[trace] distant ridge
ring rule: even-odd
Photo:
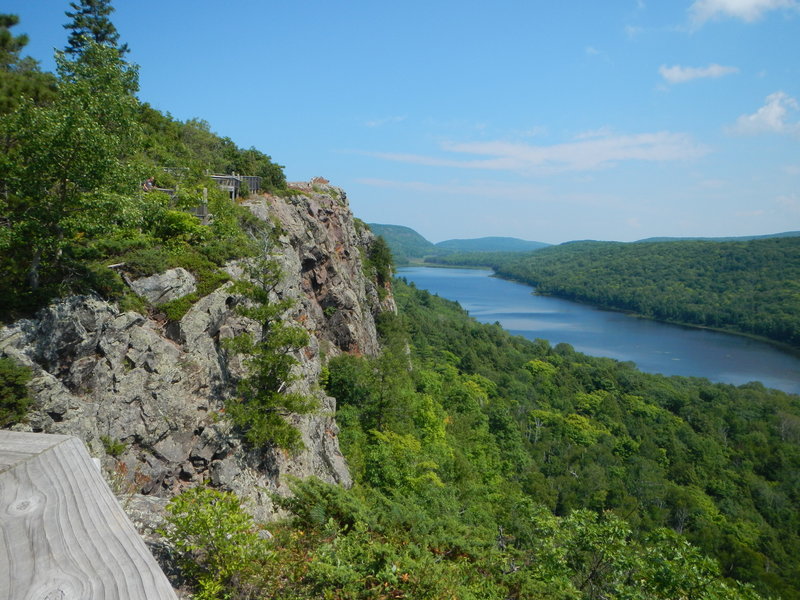
[[[731,241],[748,241],[762,239],[796,237],[800,236],[800,231],[790,231],[780,233],[750,236],[718,237],[654,237],[638,240],[634,243],[660,242],[683,241],[712,241],[716,242]]]
[[[518,238],[508,237],[484,237],[472,239],[453,239],[440,242],[434,245],[440,249],[449,252],[525,252],[535,250],[549,246],[550,244],[534,241],[523,240]]]
[[[421,259],[431,256],[442,256],[456,253],[481,252],[527,252],[550,246],[550,244],[510,237],[487,237],[468,239],[455,239],[447,240],[434,244],[409,227],[396,225],[369,223],[369,226],[374,233],[383,237],[389,245],[397,264],[406,264],[412,259]]]
[[[374,234],[382,236],[388,244],[397,263],[400,264],[407,263],[410,258],[421,258],[436,253],[436,248],[434,244],[426,239],[414,230],[408,227],[396,225],[369,223],[370,228]]]

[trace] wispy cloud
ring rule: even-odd
[[[367,186],[388,189],[395,189],[410,192],[423,196],[440,199],[449,196],[463,203],[469,198],[482,202],[489,200],[501,200],[511,204],[556,203],[560,206],[572,206],[596,209],[632,210],[641,208],[641,201],[637,198],[635,204],[615,194],[611,194],[595,191],[572,193],[555,192],[547,187],[528,183],[513,183],[505,181],[479,179],[466,181],[437,183],[422,181],[407,181],[376,178],[359,178],[356,183]]]
[[[765,104],[754,113],[741,115],[733,126],[727,128],[730,133],[742,135],[754,135],[769,133],[800,135],[800,122],[790,120],[791,113],[798,111],[800,107],[796,99],[783,92],[779,91],[769,95],[765,100]]]
[[[727,75],[740,72],[737,67],[728,66],[724,66],[713,63],[705,67],[687,67],[676,65],[668,67],[664,64],[659,68],[659,72],[666,81],[671,84],[684,83],[695,79],[706,78],[718,78]]]
[[[489,197],[512,199],[539,197],[550,192],[540,187],[527,184],[511,184],[506,182],[490,181],[474,181],[467,183],[434,183],[419,181],[401,181],[376,178],[363,178],[355,180],[360,184],[374,187],[406,190],[423,193],[432,193],[438,195]]]
[[[370,120],[365,122],[364,125],[371,128],[378,127],[388,124],[401,122],[405,120],[407,116],[393,116],[380,119],[376,119]]]
[[[800,6],[796,0],[696,0],[689,9],[690,19],[697,28],[708,21],[726,17],[734,18],[749,22],[758,21],[766,12],[783,9],[796,9]]]
[[[576,140],[581,140],[610,137],[613,133],[611,127],[607,126],[603,126],[597,129],[584,131],[577,134],[574,138]]]
[[[381,159],[428,166],[518,172],[526,174],[546,174],[571,171],[588,171],[612,167],[621,161],[672,161],[696,158],[707,154],[710,150],[684,133],[662,132],[627,135],[606,135],[602,129],[592,137],[555,145],[543,146],[503,141],[459,142],[443,142],[440,147],[445,151],[457,155],[468,155],[476,158],[444,157],[413,154],[377,153],[371,154]]]
[[[640,26],[630,25],[626,25],[624,30],[628,38],[633,39],[644,33],[644,28]]]

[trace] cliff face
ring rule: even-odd
[[[301,477],[315,475],[326,481],[350,485],[351,479],[338,445],[334,401],[317,384],[324,358],[344,352],[375,354],[378,349],[374,319],[379,311],[394,309],[390,294],[382,303],[374,283],[364,275],[360,249],[368,248],[374,239],[369,231],[357,228],[342,190],[323,184],[290,199],[262,198],[249,205],[256,216],[276,222],[282,230],[276,254],[285,277],[275,291],[276,299],[292,298],[295,302],[284,317],[309,331],[311,343],[297,354],[299,378],[291,389],[317,397],[319,408],[314,414],[293,417],[307,448],[294,457],[280,450],[257,451],[246,448],[224,415],[224,399],[233,393],[233,382],[242,372],[241,357],[228,354],[221,342],[244,331],[258,332],[257,325],[235,312],[236,299],[228,283],[197,302],[179,322],[167,324],[134,312],[122,313],[113,305],[93,297],[70,297],[42,310],[35,319],[20,321],[0,331],[0,352],[34,369],[34,408],[27,422],[15,429],[75,435],[83,439],[121,490],[165,498],[196,482],[208,481],[250,499],[252,512],[267,518],[272,510],[268,492],[286,493],[285,473]],[[180,295],[193,289],[186,272],[177,271],[134,283],[136,289],[147,287],[152,298]],[[234,263],[226,267],[233,278],[244,276],[244,264]]]

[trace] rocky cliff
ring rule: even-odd
[[[326,184],[308,185],[293,198],[260,197],[248,204],[255,215],[278,224],[281,232],[277,254],[284,276],[275,293],[276,299],[294,299],[284,318],[309,331],[310,343],[297,354],[299,380],[292,384],[293,391],[316,396],[319,408],[314,414],[294,417],[306,448],[295,456],[277,449],[256,451],[246,447],[224,415],[224,400],[233,393],[233,384],[242,371],[241,358],[228,354],[221,341],[246,331],[259,332],[255,324],[235,312],[236,299],[229,282],[197,302],[179,322],[168,323],[151,316],[124,311],[96,297],[70,297],[48,307],[36,316],[0,330],[0,352],[33,369],[34,410],[20,430],[77,435],[86,443],[116,486],[125,493],[165,499],[189,485],[206,481],[250,499],[249,508],[259,517],[269,517],[272,511],[270,492],[287,493],[284,475],[315,476],[347,486],[352,480],[338,447],[334,400],[320,389],[318,381],[325,358],[344,352],[374,354],[378,349],[374,317],[382,310],[393,310],[391,295],[382,294],[365,274],[361,254],[374,240],[368,229],[357,227],[342,190]],[[190,273],[178,269],[130,284],[154,305],[195,290]],[[225,267],[233,278],[245,276],[242,262]]]

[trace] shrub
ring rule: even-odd
[[[259,536],[257,528],[251,516],[244,511],[238,498],[232,493],[215,490],[200,486],[185,491],[171,500],[167,507],[167,525],[160,532],[175,551],[178,564],[197,590],[194,599],[201,600],[265,597],[263,570],[274,557],[269,542]]]
[[[202,241],[208,237],[208,229],[200,223],[196,217],[186,212],[174,210],[163,210],[159,216],[159,220],[155,229],[155,235],[163,240],[193,242],[191,243]]]
[[[19,422],[24,419],[32,401],[27,388],[28,383],[32,376],[30,369],[17,364],[9,358],[0,358],[0,427],[7,427]]]

